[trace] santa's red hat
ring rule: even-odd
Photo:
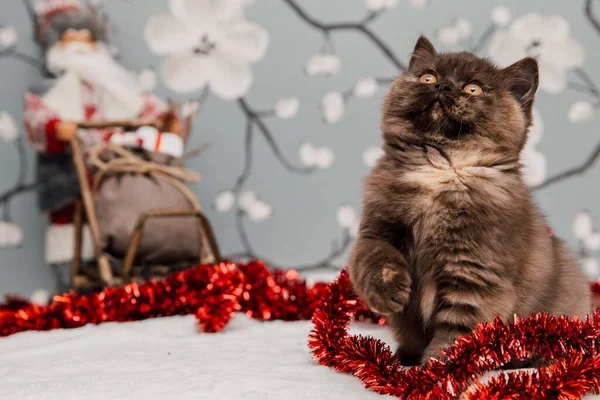
[[[84,5],[78,0],[37,0],[34,7],[38,19],[47,23],[55,16],[65,13],[76,13],[83,12],[85,9]]]

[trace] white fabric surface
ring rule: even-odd
[[[312,326],[309,321],[260,323],[238,314],[221,334],[203,334],[196,332],[194,316],[181,316],[118,324],[112,323],[75,329],[44,332],[27,332],[0,339],[0,400],[72,400],[119,399],[136,400],[171,399],[234,400],[241,399],[264,400],[272,399],[283,400],[329,399],[334,400],[391,399],[366,390],[357,378],[336,372],[313,362],[307,346],[307,336]],[[392,336],[385,328],[366,324],[355,324],[350,332],[372,335],[392,344]],[[600,399],[600,396],[587,396],[585,400]]]
[[[148,399],[200,399],[204,400],[265,399],[384,399],[388,398],[365,390],[359,380],[353,377],[335,372],[314,362],[307,347],[307,337],[312,325],[308,321],[260,323],[238,314],[223,332],[215,334],[197,333],[193,316],[163,318],[122,324],[112,323],[75,329],[44,332],[27,332],[0,339],[0,399],[19,400]],[[390,341],[392,337],[379,327],[362,324],[357,326],[361,333],[373,334]]]

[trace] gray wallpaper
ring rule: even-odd
[[[595,113],[600,101],[600,0],[532,0],[526,1],[428,0],[104,0],[104,6],[114,26],[114,41],[123,64],[139,74],[141,85],[164,97],[198,102],[200,108],[189,149],[209,142],[210,148],[187,164],[204,178],[195,189],[211,221],[224,254],[263,258],[275,266],[300,268],[343,267],[356,228],[362,179],[379,155],[378,112],[385,87],[402,70],[418,35],[424,32],[443,50],[474,50],[505,65],[528,54],[540,57],[541,87],[536,103],[535,124],[523,156],[527,179],[556,233],[569,241],[590,279],[599,276],[596,251],[600,246],[600,235],[594,229],[600,225],[599,169],[595,162],[600,152],[600,140]],[[22,135],[22,93],[39,75],[41,59],[32,39],[32,23],[21,1],[10,0],[0,6],[0,292],[29,294],[39,288],[54,289],[54,280],[43,260],[45,218],[39,215],[31,188],[33,155]]]

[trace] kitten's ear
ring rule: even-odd
[[[412,70],[419,61],[430,61],[436,58],[437,53],[432,43],[425,36],[421,35],[418,40],[412,53],[411,59],[409,65],[409,70]]]
[[[529,107],[533,104],[534,97],[538,87],[539,81],[539,77],[538,64],[536,59],[528,57],[519,61],[504,69],[504,73],[508,87],[511,92],[523,107]]]

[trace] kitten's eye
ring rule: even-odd
[[[421,83],[428,84],[435,84],[437,81],[437,77],[434,75],[430,73],[428,73],[422,75],[419,80]]]
[[[482,94],[483,93],[483,89],[479,85],[472,83],[468,83],[463,89],[464,92],[471,95],[477,96]]]

